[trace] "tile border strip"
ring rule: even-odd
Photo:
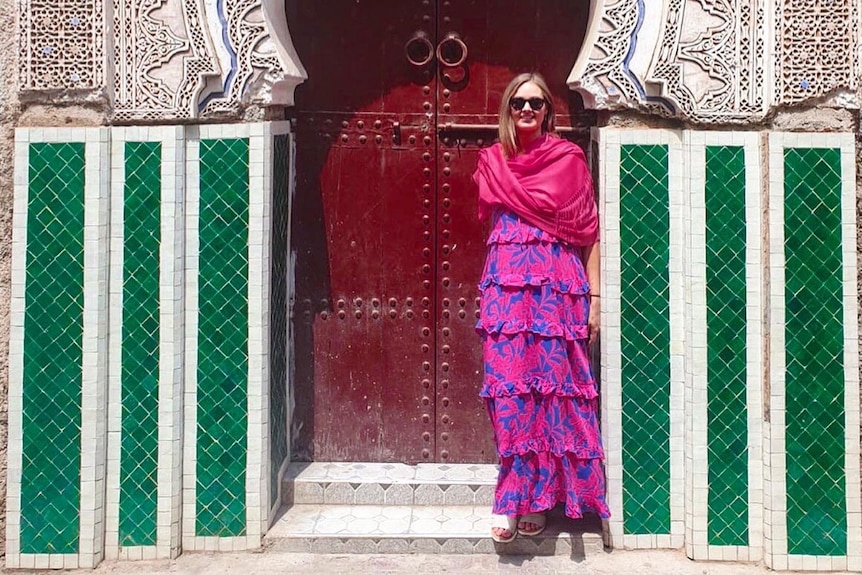
[[[786,458],[783,450],[785,443],[785,338],[782,328],[770,332],[770,405],[771,423],[765,426],[767,455],[770,464],[765,473],[765,556],[767,567],[778,570],[839,570],[862,571],[862,501],[860,497],[860,439],[859,375],[856,276],[856,223],[855,140],[853,134],[820,134],[773,132],[768,135],[769,172],[770,298],[771,325],[783,328],[785,323],[784,192],[784,149],[789,148],[840,148],[842,167],[842,240],[843,272],[845,399],[845,470],[847,501],[847,555],[836,557],[808,555],[789,555],[787,545]]]
[[[12,237],[10,324],[8,382],[8,417],[6,518],[6,566],[10,568],[25,567],[20,553],[21,489],[23,454],[23,419],[24,331],[27,243],[27,229],[29,190],[29,149],[31,138],[36,135],[34,130],[18,128],[15,132],[14,183]],[[69,567],[77,567],[77,561]],[[33,567],[32,561],[25,566]]]
[[[183,333],[182,308],[183,263],[182,196],[184,176],[184,126],[142,127],[116,127],[111,129],[111,249],[109,368],[110,398],[108,428],[108,455],[107,522],[105,548],[107,559],[141,560],[175,558],[181,551],[179,533],[180,507],[181,502]],[[121,389],[124,228],[125,147],[126,142],[161,142],[161,170],[162,186],[160,208],[159,351],[157,510],[157,533],[155,546],[121,546],[118,541],[119,533],[120,461],[122,421]]]
[[[605,541],[609,546],[637,549],[683,547],[685,537],[684,460],[684,390],[685,384],[683,339],[684,335],[684,215],[683,145],[678,132],[667,130],[632,130],[608,128],[595,128],[591,138],[599,144],[599,190],[600,222],[603,235],[602,248],[603,303],[602,324],[602,433],[606,454],[608,501],[614,514],[608,522]],[[621,325],[619,321],[621,289],[620,250],[620,153],[622,145],[660,145],[668,147],[669,230],[670,380],[670,501],[671,529],[669,534],[624,535],[622,473]]]
[[[82,414],[96,414],[93,418],[82,418],[81,537],[79,552],[79,567],[96,567],[104,557],[106,447],[107,433],[107,337],[109,190],[110,176],[109,157],[110,128],[93,128],[87,130],[85,159],[84,272],[84,310]]]
[[[17,128],[15,134],[15,148],[13,218],[12,296],[10,304],[9,382],[8,421],[9,428],[7,464],[6,565],[11,568],[70,568],[95,567],[103,558],[104,507],[106,403],[106,373],[107,265],[108,152],[109,128]],[[96,416],[81,422],[81,505],[79,549],[77,554],[25,554],[20,552],[21,484],[23,433],[23,359],[29,178],[29,147],[31,143],[85,143],[84,230],[84,316],[82,343],[82,411]]]
[[[183,315],[185,274],[184,239],[185,130],[182,125],[162,128],[154,134],[162,140],[162,179],[160,273],[160,325],[159,392],[158,511],[156,558],[176,558],[181,552],[181,506],[182,502],[183,414],[184,319]],[[155,129],[149,128],[151,135]]]
[[[691,303],[687,317],[687,375],[691,383],[687,390],[686,493],[687,508],[686,549],[688,556],[696,560],[758,561],[762,558],[763,493],[762,488],[763,467],[762,444],[763,383],[762,378],[762,231],[760,134],[755,132],[713,132],[691,131],[684,133],[690,190],[688,197],[687,258],[686,282]],[[735,146],[744,148],[746,203],[746,320],[747,382],[749,546],[728,546],[710,545],[708,541],[708,465],[707,344],[706,253],[705,154],[707,146]]]

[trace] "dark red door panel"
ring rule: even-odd
[[[349,115],[317,114],[298,129],[298,141],[310,147],[317,138],[324,157],[319,179],[327,257],[328,290],[320,309],[310,320],[313,343],[313,456],[320,460],[420,461],[424,450],[433,451],[433,403],[428,394],[434,378],[433,346],[432,223],[432,161],[424,159],[431,146],[422,143],[395,145],[392,140],[395,121],[390,115],[359,113]],[[408,141],[420,131],[406,114],[398,116],[399,128]],[[342,127],[331,133],[324,130],[327,125]]]
[[[293,40],[310,77],[296,92],[297,183],[292,212],[292,240],[295,275],[293,322],[295,412],[293,423],[293,457],[307,460],[495,462],[491,429],[478,393],[482,379],[481,345],[474,328],[478,317],[477,284],[483,263],[485,231],[476,218],[476,191],[470,179],[480,147],[493,143],[500,95],[513,74],[537,69],[550,80],[563,126],[577,126],[572,136],[587,136],[578,101],[564,84],[577,56],[586,26],[588,3],[568,0],[528,0],[514,4],[503,0],[288,0],[287,9]]]
[[[479,293],[477,287],[485,257],[484,229],[477,221],[477,193],[470,177],[476,164],[479,147],[473,132],[446,131],[441,133],[438,157],[441,200],[438,205],[438,279],[439,309],[438,328],[437,443],[439,460],[455,462],[496,462],[492,431],[484,405],[478,394],[482,381],[483,366],[480,341],[475,329],[479,311]],[[493,135],[480,134],[489,140]]]

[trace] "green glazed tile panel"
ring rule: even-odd
[[[245,534],[246,520],[247,401],[248,379],[248,298],[249,146],[247,139],[201,140],[200,148],[199,289],[197,396],[197,493],[196,534],[200,536],[239,536]]]
[[[81,143],[30,144],[24,340],[23,409],[23,453],[21,483],[21,553],[57,553],[76,554],[79,546],[80,496],[83,308],[85,145]]]
[[[271,456],[270,479],[270,508],[277,504],[279,471],[281,465],[289,456],[287,440],[287,369],[288,265],[288,233],[289,155],[289,135],[274,136],[273,157],[272,230],[271,255],[270,328],[270,449]]]
[[[122,417],[119,537],[120,546],[156,545],[158,444],[159,326],[160,249],[161,147],[160,142],[126,142],[125,147],[123,296],[122,325]]]
[[[670,406],[669,229],[668,148],[660,145],[626,145],[621,148],[620,178],[621,300],[623,509],[624,531],[631,534],[670,534]]]
[[[845,469],[844,349],[841,206],[841,158],[839,149],[785,149],[785,298],[786,415],[787,515],[788,552],[792,554],[844,556],[847,551],[847,519]]]
[[[708,544],[748,546],[748,462],[746,340],[746,255],[745,156],[743,147],[707,146],[706,151],[706,250],[708,398]]]

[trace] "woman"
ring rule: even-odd
[[[605,495],[602,449],[598,427],[596,386],[589,362],[588,348],[598,337],[600,300],[598,222],[592,182],[581,148],[556,136],[553,102],[545,80],[537,74],[522,74],[513,79],[504,92],[500,110],[499,143],[481,151],[474,179],[479,188],[479,218],[492,220],[487,255],[481,282],[481,319],[476,327],[483,340],[485,371],[481,396],[486,400],[501,464],[494,500],[492,538],[499,542],[510,542],[516,535],[535,536],[544,531],[546,511],[563,502],[567,516],[580,519],[585,511],[609,518]]]

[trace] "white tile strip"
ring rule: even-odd
[[[786,494],[784,480],[786,473],[786,461],[784,451],[777,448],[784,445],[785,414],[784,407],[785,374],[784,333],[785,320],[784,271],[784,149],[781,135],[771,133],[768,141],[769,191],[768,207],[769,221],[769,306],[770,329],[769,388],[768,405],[769,419],[765,429],[764,511],[765,515],[764,532],[765,560],[768,567],[778,570],[788,570],[787,552]]]
[[[115,128],[111,134],[111,191],[109,299],[109,358],[108,375],[109,397],[107,429],[106,527],[105,540],[105,559],[119,559],[119,521],[121,461],[122,429],[122,342],[124,241],[125,237],[124,220],[125,185],[125,144],[129,137],[136,139],[137,128]]]
[[[197,392],[197,343],[199,305],[198,301],[199,243],[200,179],[200,145],[199,126],[189,126],[186,131],[185,215],[185,315],[184,319],[185,335],[184,347],[183,408],[184,431],[182,453],[182,529],[181,544],[184,549],[196,550],[196,482]]]
[[[620,315],[621,284],[620,251],[620,147],[619,130],[593,129],[592,138],[599,148],[599,171],[597,183],[599,190],[599,211],[601,235],[601,280],[603,295],[601,322],[602,343],[601,348],[601,416],[607,490],[607,499],[612,515],[608,521],[607,538],[606,544],[611,547],[622,547],[624,536],[623,506],[622,427],[621,328]]]
[[[747,395],[748,424],[749,510],[749,545],[747,550],[740,549],[737,557],[741,561],[760,561],[763,557],[764,490],[763,486],[764,468],[764,426],[763,422],[764,400],[763,346],[764,342],[764,272],[766,264],[764,260],[764,233],[763,208],[765,188],[763,184],[761,139],[758,133],[733,132],[730,137],[733,144],[745,146],[746,184],[746,281],[747,299],[746,311]]]
[[[862,573],[862,470],[860,466],[860,438],[862,431],[860,424],[860,397],[859,358],[857,260],[856,156],[855,139],[852,134],[842,134],[839,139],[820,134],[816,135],[840,146],[842,163],[842,226],[844,329],[845,409],[845,469],[847,501],[847,556],[845,569]],[[832,569],[838,569],[833,562]]]
[[[32,130],[19,128],[15,133],[14,184],[12,239],[10,330],[8,368],[8,417],[6,519],[6,566],[12,568],[23,567],[20,551],[21,497],[21,487],[23,455],[23,423],[24,329],[26,272],[28,203],[29,199],[29,149]]]
[[[762,392],[762,319],[761,188],[759,134],[739,132],[706,132],[693,131],[685,133],[688,156],[689,192],[686,278],[688,298],[686,372],[690,383],[686,404],[686,483],[687,511],[686,548],[689,556],[698,560],[725,560],[758,561],[762,556]],[[708,405],[706,243],[705,171],[707,146],[743,146],[745,155],[746,241],[746,348],[748,439],[748,546],[709,546],[708,533],[709,462],[708,457]]]
[[[267,124],[252,124],[249,133],[249,169],[248,296],[248,432],[246,482],[246,528],[249,541],[256,537],[260,539],[266,532],[269,515],[269,476],[270,454],[269,427],[269,340],[271,265],[270,256],[272,185],[272,157],[271,126]]]
[[[685,324],[683,263],[684,259],[684,209],[683,146],[678,133],[667,130],[628,130],[604,128],[593,130],[593,139],[599,143],[600,222],[602,233],[602,286],[603,292],[602,325],[602,416],[608,487],[608,500],[613,515],[609,522],[609,545],[635,548],[682,547],[685,539],[684,443],[685,429]],[[622,404],[620,299],[621,295],[620,244],[620,150],[622,145],[659,145],[668,147],[669,223],[670,357],[670,501],[671,523],[670,533],[655,535],[624,535],[622,468]]]
[[[110,166],[108,160],[110,152],[110,131],[106,128],[86,128],[85,172],[84,253],[84,297],[82,402],[81,437],[82,442],[81,461],[81,506],[79,552],[79,566],[95,568],[104,557],[107,415],[108,252]],[[78,129],[57,130],[73,138]]]
[[[158,510],[156,548],[156,558],[175,558],[181,551],[182,464],[184,336],[184,227],[183,212],[185,180],[185,128],[178,126],[161,128],[148,128],[153,136],[162,142],[162,159],[161,176],[162,180],[160,274],[160,319],[158,477]],[[142,558],[147,559],[150,552],[143,549]]]
[[[765,426],[767,455],[765,475],[765,556],[767,565],[774,569],[862,571],[862,503],[860,499],[859,395],[856,272],[855,142],[853,134],[810,134],[770,133],[769,138],[769,154],[770,296],[770,403],[771,422]],[[788,148],[840,148],[842,161],[842,218],[844,301],[845,435],[846,458],[845,468],[847,516],[847,556],[833,557],[802,555],[789,555],[787,537],[786,469],[785,448],[785,356],[784,197],[784,151]]]
[[[270,508],[269,368],[270,256],[273,151],[272,137],[289,131],[289,122],[200,126],[190,130],[187,142],[187,171],[186,178],[187,202],[186,225],[187,233],[186,256],[186,334],[184,476],[183,547],[194,550],[234,550],[258,548],[274,514]],[[196,509],[196,426],[198,302],[197,298],[199,261],[198,224],[200,204],[200,187],[198,163],[200,158],[200,139],[247,138],[249,142],[249,271],[248,294],[249,331],[248,386],[248,430],[246,484],[246,537],[198,537],[195,533]]]
[[[669,269],[670,355],[670,491],[671,531],[669,539],[658,535],[655,546],[678,548],[685,544],[685,389],[686,385],[685,368],[685,353],[687,338],[685,331],[685,306],[686,296],[684,284],[685,234],[684,205],[686,188],[684,176],[685,157],[680,133],[668,131],[657,135],[653,129],[651,143],[667,145],[669,168],[668,181],[670,218]]]

